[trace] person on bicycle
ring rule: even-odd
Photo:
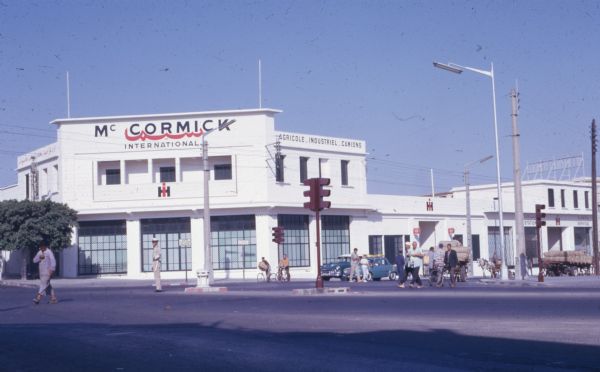
[[[282,277],[284,270],[287,276],[285,277],[287,281],[290,281],[289,261],[287,254],[283,254],[283,256],[279,262],[278,277]]]
[[[260,270],[265,272],[266,281],[270,283],[270,279],[271,267],[268,261],[263,257],[262,257],[260,263],[259,261],[258,267]]]

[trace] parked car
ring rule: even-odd
[[[396,265],[390,263],[386,257],[378,255],[374,256],[368,256],[369,264],[369,271],[367,279],[368,280],[380,281],[383,278],[387,278],[390,280],[396,280],[397,276],[397,272]],[[349,280],[350,270],[349,265],[344,271],[342,280]],[[359,270],[359,275],[364,275]]]
[[[351,261],[350,254],[345,254],[337,257],[337,261],[328,263],[321,266],[321,276],[324,281],[328,281],[332,278],[337,278],[343,280],[343,274],[345,269],[348,268],[349,270]]]

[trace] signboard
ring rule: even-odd
[[[416,227],[414,228],[413,229],[413,235],[420,235],[420,228]]]
[[[191,239],[179,239],[179,246],[183,248],[191,247]]]
[[[455,231],[456,230],[452,227],[448,228],[448,233],[450,236],[454,235]]]
[[[238,240],[238,245],[248,245],[250,244],[249,240]]]

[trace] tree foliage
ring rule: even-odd
[[[72,228],[77,226],[77,212],[66,205],[48,200],[41,201],[17,200],[0,201],[0,249],[13,250],[25,248],[31,252],[37,250],[41,241],[46,241],[52,250],[59,250],[71,245]]]

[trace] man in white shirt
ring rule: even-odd
[[[39,246],[40,249],[34,257],[33,262],[39,264],[40,288],[33,301],[35,304],[39,304],[42,296],[45,293],[51,295],[50,304],[56,304],[57,300],[55,292],[50,282],[50,280],[56,268],[56,261],[52,251],[48,248],[46,243],[42,241]]]
[[[412,271],[412,279],[410,285],[411,288],[415,286],[415,282],[417,288],[421,288],[422,284],[421,280],[419,276],[419,272],[423,262],[423,254],[421,249],[416,241],[412,241],[412,249],[409,250],[410,254],[410,258],[409,265]]]

